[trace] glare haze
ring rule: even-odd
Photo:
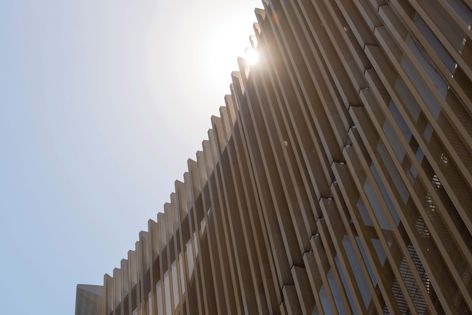
[[[2,314],[73,314],[76,283],[102,284],[103,273],[110,273],[134,246],[139,231],[147,229],[147,220],[156,216],[174,188],[174,180],[182,178],[187,158],[193,158],[210,126],[210,116],[217,113],[230,82],[230,72],[237,70],[236,57],[244,53],[255,20],[254,7],[261,7],[259,0],[133,0],[41,0],[0,0],[0,250],[0,308]]]

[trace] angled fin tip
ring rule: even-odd
[[[265,10],[260,8],[255,8],[254,13],[258,16],[262,17],[264,19],[266,14]],[[266,5],[268,5],[267,1],[265,4]]]

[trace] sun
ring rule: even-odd
[[[232,71],[239,70],[237,62],[238,57],[242,57],[246,61],[249,66],[255,66],[260,58],[259,54],[256,49],[251,47],[250,36],[254,36],[253,23],[252,18],[235,11],[232,15],[227,15],[215,22],[212,27],[205,32],[205,40],[201,42],[198,57],[198,61],[206,78],[206,83],[214,87],[222,85],[226,88],[228,85],[229,75]]]
[[[259,54],[257,50],[251,47],[252,48],[247,47],[245,51],[245,55],[243,57],[250,66],[253,66],[257,64],[259,60]]]

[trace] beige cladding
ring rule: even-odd
[[[111,277],[105,274],[100,315],[213,314],[472,314],[472,89],[471,0],[272,0],[263,2],[264,10],[255,10],[258,23],[254,25],[260,61],[251,67],[239,59],[240,71],[232,73],[231,95],[226,95],[218,117],[211,117],[211,127],[195,160],[190,160],[182,182],[175,181],[175,191],[155,221],[149,220],[148,231],[139,233],[139,241]]]

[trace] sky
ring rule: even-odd
[[[0,309],[2,314],[74,314],[76,283],[102,284],[104,273],[110,273],[134,246],[140,230],[146,230],[149,217],[154,219],[174,189],[174,181],[182,178],[188,158],[194,158],[210,126],[210,116],[217,113],[229,89],[231,71],[237,70],[236,57],[244,53],[255,20],[254,7],[262,7],[259,0],[0,0]]]

